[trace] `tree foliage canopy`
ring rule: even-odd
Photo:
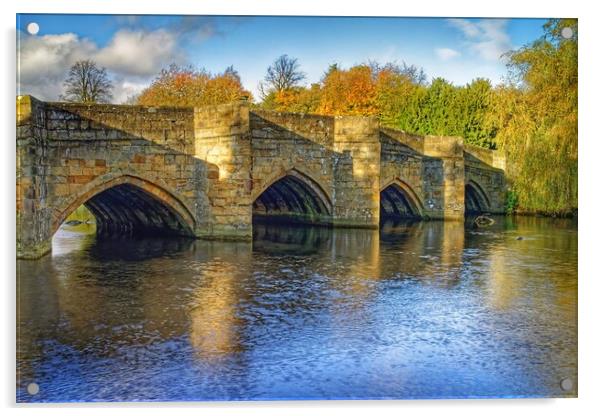
[[[271,110],[337,115],[351,115],[378,116],[384,125],[420,134],[450,135],[461,136],[471,143],[487,147],[494,147],[495,129],[486,123],[486,115],[491,107],[493,91],[489,80],[477,79],[463,87],[457,87],[442,78],[436,78],[430,84],[426,84],[426,75],[422,69],[404,64],[370,62],[345,69],[336,64],[331,65],[325,73],[320,83],[314,84],[309,88],[295,87],[273,92],[264,97],[261,106]]]
[[[173,64],[169,68],[162,70],[149,87],[144,90],[137,98],[137,103],[141,105],[170,106],[193,106],[216,105],[251,98],[251,93],[243,88],[239,75],[231,66],[222,73],[214,75],[204,70],[198,70],[192,67],[183,67]]]
[[[463,86],[454,85],[442,78],[434,78],[429,83],[423,70],[413,65],[369,62],[343,69],[339,64],[331,64],[319,82],[306,87],[299,85],[305,78],[297,59],[282,55],[269,66],[260,87],[261,101],[258,105],[270,110],[335,115],[377,116],[383,125],[418,134],[460,136],[468,143],[488,148],[497,148],[508,154],[507,169],[512,188],[512,200],[517,202],[520,211],[565,215],[577,209],[577,21],[573,19],[552,19],[545,24],[543,37],[506,55],[509,72],[507,81],[493,88],[489,80],[478,78]],[[185,106],[214,105],[252,97],[244,88],[237,73],[231,66],[222,73],[213,75],[207,71],[173,65],[161,72],[137,99],[137,104]],[[70,69],[66,100],[98,103],[108,100],[111,86],[104,69],[98,69],[92,61],[80,61]],[[570,28],[573,34],[567,39],[562,36],[565,28]]]
[[[500,148],[507,152],[509,173],[513,181],[513,189],[517,193],[520,209],[531,212],[542,212],[563,215],[577,209],[577,188],[578,182],[577,143],[578,139],[577,118],[578,109],[577,32],[577,21],[573,19],[554,19],[546,22],[544,36],[534,42],[508,54],[510,74],[508,85],[500,87],[495,95],[496,107],[490,114],[491,121],[500,130],[496,136],[496,142]],[[561,29],[569,27],[573,36],[565,40]]]

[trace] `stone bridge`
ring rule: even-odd
[[[210,107],[188,108],[69,104],[42,102],[30,96],[18,96],[17,101],[17,255],[22,258],[37,258],[50,251],[52,237],[67,216],[84,203],[97,219],[97,233],[102,236],[176,235],[214,239],[250,240],[253,220],[262,218],[337,226],[377,228],[384,218],[463,219],[466,213],[503,213],[505,193],[504,157],[496,152],[467,145],[458,137],[418,136],[380,127],[375,117],[335,117],[271,112],[254,109],[244,102]]]

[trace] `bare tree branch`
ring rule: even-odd
[[[264,81],[259,84],[259,89],[260,93],[264,98],[272,92],[278,92],[290,89],[296,86],[306,78],[306,74],[299,70],[300,66],[296,58],[291,58],[284,54],[275,60],[268,68]]]
[[[107,75],[105,68],[98,68],[94,61],[88,60],[77,61],[70,69],[67,78],[64,83],[65,87],[65,94],[60,96],[61,100],[72,102],[93,103],[100,103],[109,102],[112,96],[111,95],[112,84]]]

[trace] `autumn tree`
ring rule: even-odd
[[[190,66],[182,67],[172,63],[169,68],[163,69],[150,85],[137,98],[137,103],[141,105],[166,106],[195,106],[214,105],[238,101],[242,99],[251,99],[251,93],[243,88],[239,75],[232,67],[228,67],[223,73],[213,75],[204,69],[198,70]]]
[[[82,60],[76,62],[70,69],[67,77],[64,83],[65,89],[65,93],[59,97],[62,100],[71,102],[92,103],[102,103],[109,102],[112,97],[111,94],[112,84],[109,79],[105,68],[99,68],[93,60]]]
[[[275,111],[280,111],[300,113],[317,113],[322,94],[321,88],[319,84],[315,83],[308,88],[300,87],[296,87],[281,91],[268,94],[263,100],[261,104],[262,108]]]
[[[362,115],[366,116],[379,114],[376,101],[376,86],[372,75],[372,71],[369,65],[358,65],[344,71],[337,66],[332,66],[325,75],[322,81],[322,95],[318,108],[318,112],[322,114],[345,115]]]
[[[319,83],[314,83],[308,88],[297,86],[287,88],[279,91],[273,90],[268,94],[264,96],[261,104],[263,108],[280,111],[307,112],[322,114],[341,115],[368,115],[380,117],[386,125],[397,126],[399,120],[404,117],[401,110],[407,110],[407,105],[412,101],[417,89],[422,86],[426,77],[423,70],[414,66],[403,64],[388,63],[381,65],[375,62],[371,62],[344,69],[337,64],[330,65]]]

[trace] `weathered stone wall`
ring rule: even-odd
[[[380,155],[379,124],[376,118],[344,116],[335,118],[334,149],[340,156],[335,165],[334,174],[335,181],[334,210],[334,216],[333,221],[334,225],[377,228],[379,223],[380,167]]]
[[[193,234],[202,235],[208,213],[206,190],[207,165],[193,157],[194,146],[193,113],[191,109],[162,108],[158,109],[133,106],[88,105],[57,103],[42,103],[30,97],[25,96],[18,99],[17,175],[18,251],[22,256],[37,256],[49,250],[51,237],[65,218],[77,207],[103,191],[118,185],[131,184],[144,191],[176,213]],[[122,214],[135,216],[137,221],[151,221],[140,216],[139,211]]]
[[[443,175],[435,181],[438,183],[443,182],[443,190],[442,197],[438,198],[437,202],[437,206],[443,208],[443,219],[462,219],[464,216],[464,190],[465,182],[464,173],[463,142],[463,138],[440,136],[425,136],[424,143],[424,153],[428,156],[439,159],[443,170]]]
[[[333,201],[335,185],[333,174],[333,167],[336,155],[333,149],[334,119],[331,117],[253,110],[250,117],[253,162],[252,167],[252,200],[257,202],[254,207],[255,215],[281,216],[301,222],[307,222],[327,224],[332,223]],[[270,187],[276,192],[270,192],[265,196],[261,196]],[[293,212],[296,207],[300,207],[299,212]]]
[[[88,204],[105,233],[166,232],[208,238],[233,239],[251,239],[253,215],[287,216],[329,225],[376,228],[379,224],[382,192],[394,186],[397,194],[385,197],[410,201],[418,216],[434,218],[462,219],[465,211],[465,189],[476,189],[488,212],[502,212],[505,198],[504,159],[499,153],[466,145],[461,138],[410,135],[396,130],[381,129],[376,118],[318,116],[251,110],[247,102],[200,108],[182,108],[44,103],[26,95],[17,99],[17,190],[18,252],[20,257],[35,257],[48,252],[52,235],[67,216],[81,204]]]
[[[396,180],[408,184],[408,194],[413,190],[423,207],[423,214],[431,218],[459,219],[463,217],[465,204],[464,196],[466,184],[478,184],[488,202],[484,210],[493,213],[504,213],[506,183],[504,174],[505,164],[505,157],[499,152],[465,144],[461,138],[451,137],[410,135],[404,132],[386,128],[381,128],[381,190]]]
[[[421,216],[437,219],[459,219],[464,217],[464,170],[462,149],[463,143],[461,138],[434,136],[424,136],[410,135],[404,132],[390,129],[382,129],[380,134],[382,147],[381,166],[381,190],[392,184],[396,184],[405,188],[406,195],[415,200],[415,205],[421,208]]]
[[[490,212],[495,213],[505,213],[506,187],[505,173],[506,161],[504,156],[499,152],[494,151],[470,145],[464,145],[465,174],[465,183],[478,189],[476,190],[481,192],[488,205],[486,209]]]
[[[253,157],[252,176],[253,181],[252,192],[253,199],[257,198],[265,189],[277,180],[294,170],[306,176],[308,180],[315,182],[330,199],[326,202],[331,202],[333,196],[334,184],[332,172],[335,155],[333,150],[334,122],[333,117],[313,116],[268,112],[255,110],[251,114],[252,153]]]
[[[252,177],[251,179],[252,161],[251,142],[248,105],[237,103],[210,107],[195,108],[194,113],[195,145],[194,157],[203,161],[209,166],[207,181],[208,185],[207,191],[211,206],[211,219],[204,237],[230,239],[252,239],[251,221],[252,217],[251,204]]]
[[[16,206],[17,252],[18,256],[38,257],[49,251],[52,243],[48,237],[51,233],[51,209],[46,202],[48,197],[48,186],[46,179],[48,172],[48,146],[45,125],[46,121],[43,103],[28,96],[21,96],[17,98],[16,109],[17,118],[16,175]]]
[[[443,218],[443,207],[440,203],[443,193],[443,172],[441,160],[423,155],[424,140],[422,136],[409,135],[404,132],[390,129],[380,129],[381,155],[380,188],[381,192],[386,190],[390,186],[398,186],[404,189],[407,198],[411,200],[419,216],[426,216],[430,218]]]

